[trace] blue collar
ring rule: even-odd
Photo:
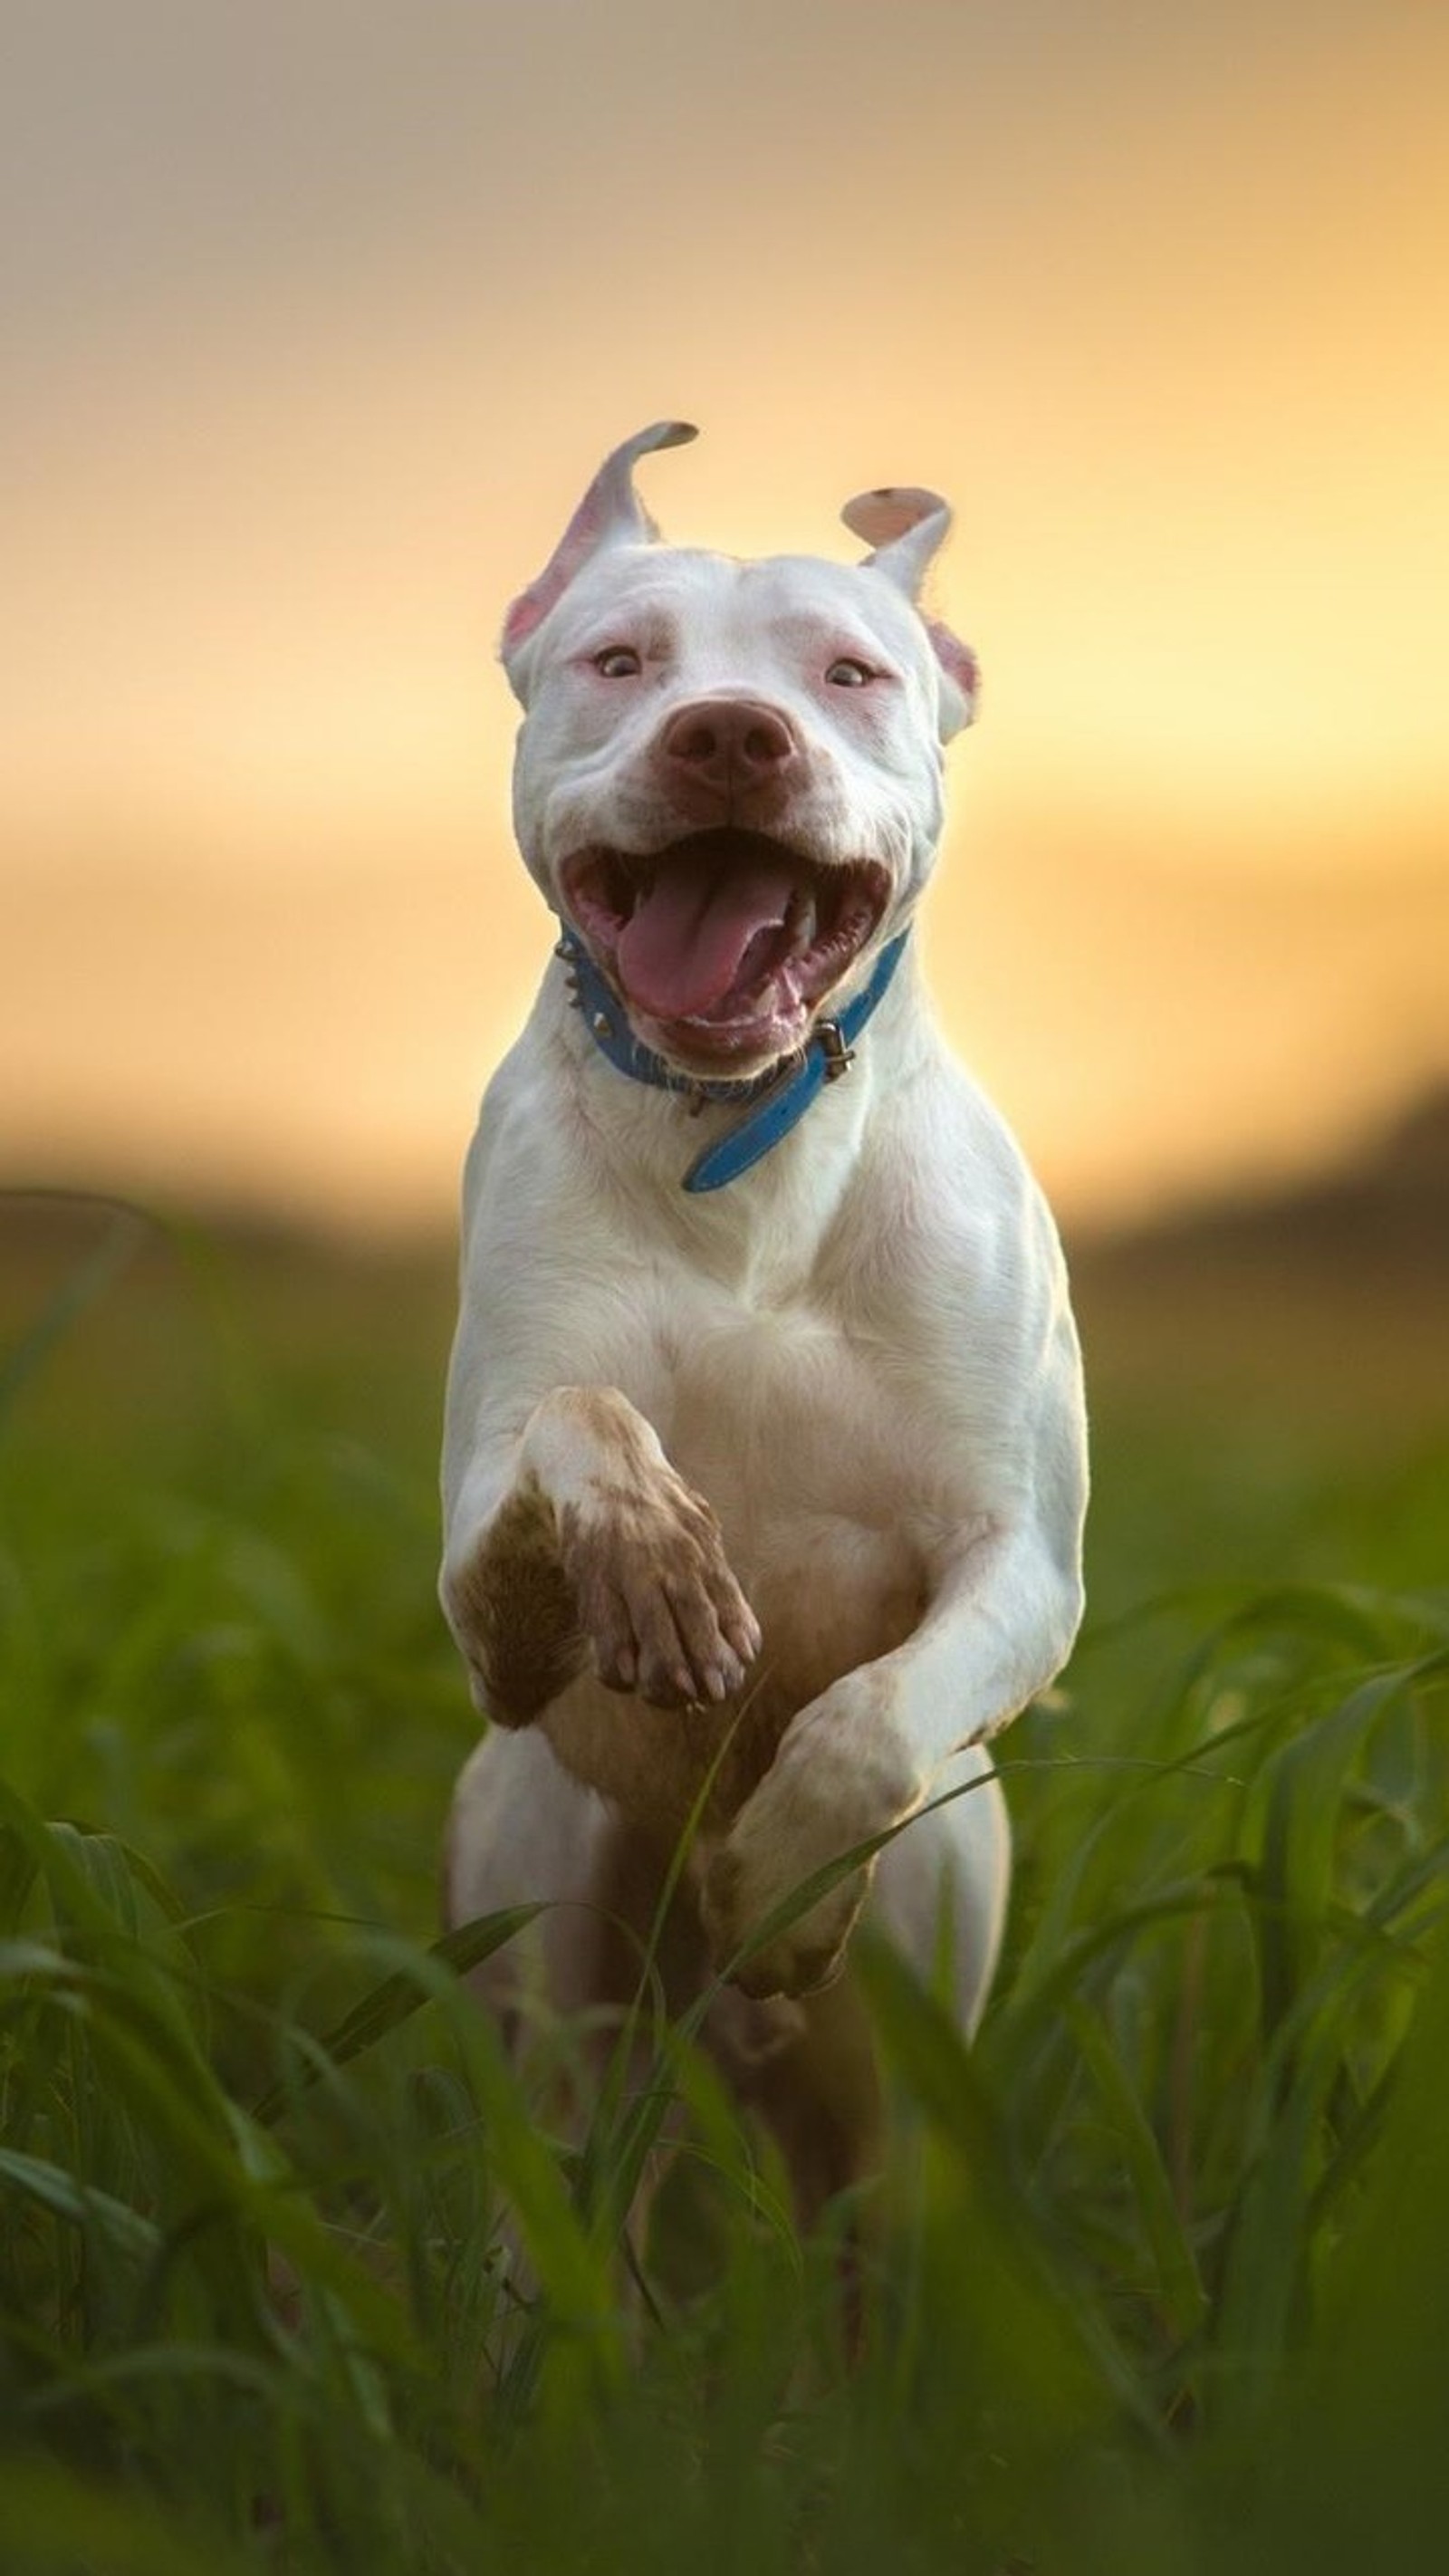
[[[834,1018],[818,1022],[802,1050],[758,1076],[742,1080],[699,1080],[678,1071],[634,1038],[622,1006],[576,935],[566,928],[554,952],[565,961],[572,998],[599,1049],[616,1068],[638,1082],[687,1096],[698,1109],[710,1101],[756,1103],[735,1126],[695,1158],[683,1176],[682,1188],[691,1193],[715,1191],[750,1169],[798,1124],[822,1088],[849,1071],[856,1040],[889,987],[910,933],[907,928],[882,950],[868,983]]]

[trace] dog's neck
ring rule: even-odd
[[[823,1088],[849,1072],[855,1045],[890,985],[909,939],[909,926],[884,947],[866,984],[833,1017],[818,1021],[800,1052],[750,1079],[718,1081],[696,1079],[680,1073],[635,1037],[620,1002],[573,931],[565,930],[555,948],[565,970],[572,999],[597,1047],[613,1066],[636,1082],[686,1096],[694,1103],[740,1103],[742,1115],[693,1159],[682,1176],[681,1187],[692,1195],[719,1190],[751,1168],[800,1123]]]

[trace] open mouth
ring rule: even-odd
[[[881,920],[891,887],[887,870],[870,861],[822,865],[766,835],[725,827],[696,832],[645,856],[597,847],[576,854],[562,869],[561,890],[572,920],[637,1024],[645,1022],[665,1053],[695,1058],[769,1061],[801,1043],[814,1009],[845,972]]]

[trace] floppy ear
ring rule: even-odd
[[[597,550],[622,543],[646,543],[659,533],[634,492],[631,470],[639,457],[651,451],[692,441],[699,434],[693,425],[676,421],[655,423],[616,448],[603,463],[573,515],[548,565],[512,604],[505,619],[500,649],[511,682],[517,687],[514,671],[515,658],[590,558]]]
[[[844,524],[873,548],[864,563],[887,576],[919,609],[919,595],[928,568],[951,526],[951,509],[937,494],[917,487],[882,487],[847,502],[841,514]],[[980,678],[975,655],[943,622],[921,615],[941,672],[940,733],[943,742],[973,720]]]

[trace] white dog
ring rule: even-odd
[[[532,1961],[502,1952],[487,1977],[505,2014],[531,1972],[560,2007],[624,1997],[671,1858],[698,1799],[704,1806],[673,1911],[666,1975],[675,2000],[723,1969],[734,1981],[714,2039],[739,2081],[759,2066],[807,2199],[858,2169],[871,2114],[844,2041],[838,1969],[871,1872],[863,1867],[751,1954],[748,1939],[809,1875],[955,1785],[980,1782],[892,1839],[873,1870],[872,1913],[920,1967],[951,1976],[963,2024],[974,2025],[995,1963],[1010,1867],[1005,1812],[984,1743],[1060,1670],[1080,1621],[1085,1437],[1079,1358],[1055,1228],[1005,1126],[941,1042],[907,937],[942,828],[941,745],[971,718],[976,669],[966,648],[914,604],[950,514],[929,492],[880,490],[848,505],[845,523],[875,550],[852,567],[799,556],[749,562],[659,544],[631,486],[636,459],[696,434],[678,422],[644,431],[606,460],[547,568],[508,613],[501,655],[524,712],[514,776],[517,838],[563,936],[525,1031],[489,1087],[466,1176],[463,1302],[448,1391],[442,1600],[490,1729],[459,1782],[449,1844],[450,1918],[547,1898]]]

